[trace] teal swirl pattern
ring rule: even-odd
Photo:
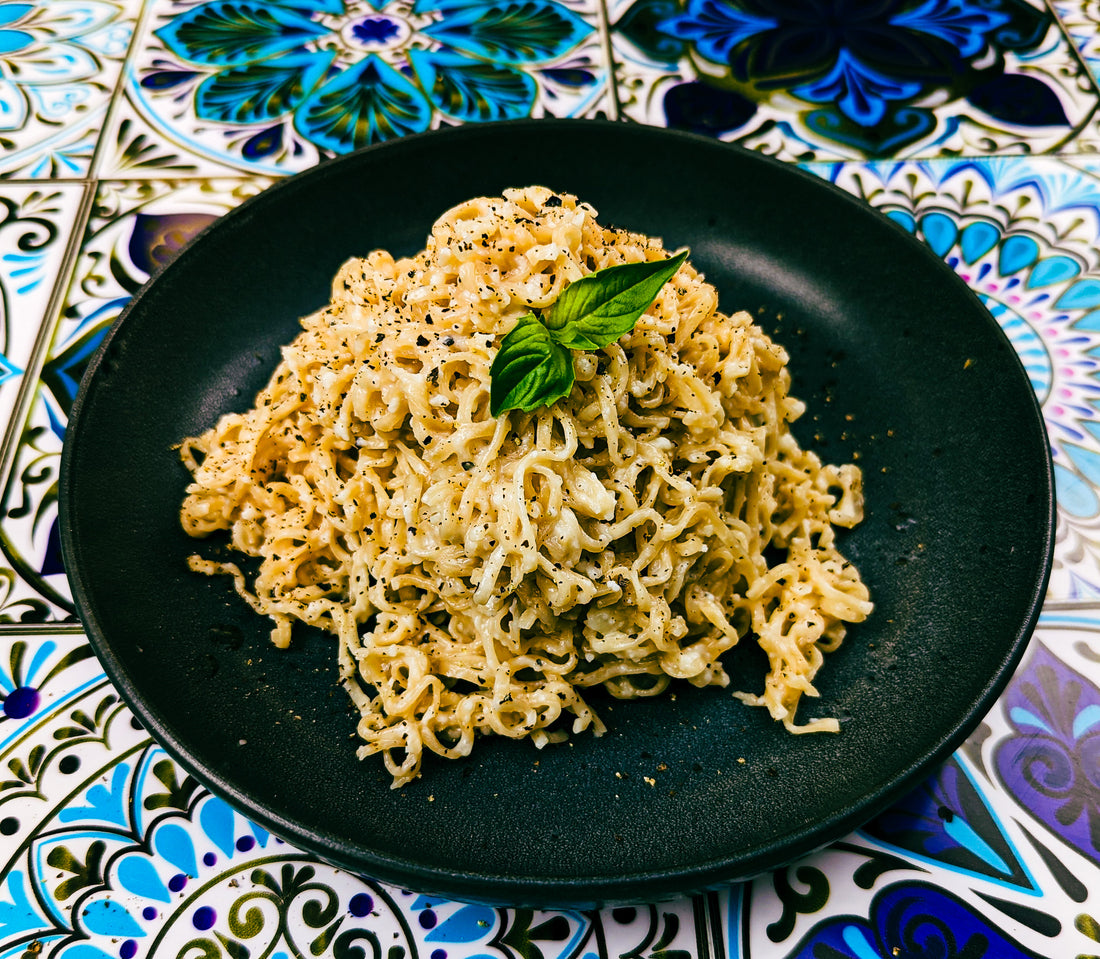
[[[373,143],[427,130],[436,123],[505,120],[533,115],[540,102],[545,110],[555,89],[598,89],[599,81],[579,51],[594,38],[594,23],[558,0],[404,0],[376,6],[359,0],[303,0],[269,5],[249,0],[207,0],[196,5],[183,5],[155,31],[165,53],[138,76],[135,94],[154,109],[167,98],[190,101],[198,122],[241,131],[239,160],[260,165],[292,154],[307,142],[322,155],[342,154]]]

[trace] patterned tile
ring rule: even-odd
[[[0,176],[56,179],[79,178],[88,174],[98,138],[131,38],[139,4],[136,0],[41,0],[32,3],[9,0],[0,6]]]
[[[1019,353],[1042,406],[1053,451],[1058,503],[1057,544],[1049,597],[1062,600],[1100,596],[1100,377],[1100,177],[1057,158],[991,159],[816,166],[811,169],[873,205],[926,242],[963,277],[996,318]]]
[[[116,159],[103,169],[106,175],[142,173],[145,163],[133,160],[133,136],[143,136],[156,170],[166,164],[194,164],[198,173],[209,173],[204,163],[273,175],[302,170],[321,159],[374,142],[450,124],[528,116],[583,116],[611,110],[608,67],[597,0],[324,0],[299,0],[273,5],[247,0],[150,0],[147,21],[125,79],[126,104],[118,123],[130,122],[129,132],[113,129],[109,137],[114,155],[132,154],[125,164]]]
[[[63,265],[69,240],[76,227],[85,187],[70,184],[33,186],[8,184],[0,197],[0,356],[0,422],[7,423],[13,411],[18,387],[22,374],[32,362],[34,349]]]
[[[241,175],[240,169],[231,162],[221,162],[179,141],[176,131],[163,129],[152,122],[132,103],[129,93],[123,90],[119,95],[100,142],[98,168],[102,177],[109,179],[174,178],[183,177],[212,178]]]
[[[1089,937],[1100,915],[1100,844],[1089,824],[1100,810],[1089,782],[1100,723],[1100,688],[1090,677],[1100,659],[1100,618],[1087,612],[1044,615],[1035,640],[1006,694],[963,748],[929,778],[858,831],[811,857],[707,897],[581,914],[492,908],[412,894],[335,870],[282,843],[204,790],[148,738],[119,701],[78,633],[42,640],[16,633],[0,634],[0,892],[4,934],[22,949],[32,937],[50,948],[50,955],[136,957],[194,950],[206,955],[283,954],[348,957],[356,946],[387,956],[465,959],[494,954],[562,959],[623,954],[650,959],[686,959],[714,942],[732,959],[827,956],[849,959],[906,955],[905,943],[923,942],[923,954],[1021,959],[1090,955]]]
[[[1093,78],[1100,78],[1100,41],[1097,37],[1097,32],[1100,27],[1100,4],[1092,0],[1072,0],[1072,2],[1059,2],[1053,2],[1053,8],[1071,44],[1086,63]]]
[[[713,135],[793,161],[857,158],[1039,153],[1072,144],[1072,149],[1095,151],[1100,143],[1094,116],[1098,101],[1096,87],[1051,13],[1040,0],[1010,0],[996,5],[970,0],[933,0],[917,5],[896,0],[868,5],[852,0],[826,5],[756,0],[611,0],[612,40],[622,115],[633,120]]]
[[[28,589],[38,597],[33,614],[39,620],[66,620],[74,615],[71,595],[61,564],[57,514],[58,469],[67,420],[84,369],[111,324],[151,272],[167,263],[189,239],[217,217],[259,191],[270,181],[254,177],[249,180],[214,181],[202,180],[101,183],[61,315],[51,331],[38,382],[21,427],[1,505],[4,512],[3,539],[8,560],[19,574],[21,598]]]
[[[608,959],[757,959],[929,955],[1040,959],[1100,956],[1100,387],[1100,0],[830,0],[241,0],[0,0],[0,426],[0,780],[0,958],[138,959],[158,955],[443,959]],[[198,230],[270,181],[367,142],[455,123],[525,116],[602,115],[702,132],[799,163],[877,207],[940,254],[977,292],[1018,350],[1049,426],[1058,493],[1056,564],[1039,630],[1009,688],[966,744],[922,784],[845,840],[755,881],[668,903],[579,913],[490,908],[417,895],[340,872],[280,842],[201,787],[149,738],[117,696],[76,625],[58,550],[56,499],[60,449],[78,379],[105,331],[140,284]]]
[[[686,959],[697,944],[692,900],[685,898],[653,907],[629,907],[582,914],[467,905],[400,890],[337,870],[278,840],[202,788],[152,741],[110,687],[84,638],[77,633],[45,639],[10,633],[0,635],[0,874],[0,932],[9,948],[0,955],[18,957],[34,939],[53,957],[131,959],[148,955],[199,955],[247,959],[248,955],[452,959],[492,954],[550,959],[611,954]]]
[[[735,886],[713,897],[713,922],[729,957],[809,957],[980,956],[1014,959],[1093,955],[1100,914],[1100,838],[1090,826],[1100,813],[1094,782],[1100,714],[1100,689],[1093,680],[1100,657],[1100,618],[1086,612],[1079,615],[1044,615],[1028,653],[1005,695],[964,747],[921,785],[844,841],[747,884]]]
[[[8,185],[0,196],[0,352],[0,420],[6,427],[17,414],[25,371],[36,369],[37,345],[62,273],[71,235],[77,227],[85,188],[77,184]],[[0,534],[0,622],[42,620],[48,613],[40,595],[19,574],[21,550],[14,544],[11,529],[16,520],[4,514]],[[0,463],[7,464],[13,453],[9,436],[0,455]],[[18,514],[23,501],[17,496],[7,506]]]

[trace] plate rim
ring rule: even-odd
[[[954,753],[992,708],[1024,656],[1041,613],[1053,565],[1057,516],[1052,454],[1042,410],[1016,349],[973,290],[931,249],[882,212],[831,182],[794,164],[734,144],[683,131],[597,119],[540,118],[464,124],[377,143],[348,154],[332,157],[304,170],[279,179],[211,222],[140,286],[107,331],[85,371],[71,409],[61,459],[58,502],[62,557],[80,622],[109,679],[158,745],[205,787],[274,834],[322,860],[357,873],[368,865],[370,878],[467,901],[558,908],[655,901],[698,892],[743,879],[807,855],[845,835],[898,798]],[[962,721],[942,734],[935,748],[917,758],[878,789],[863,795],[861,803],[796,828],[755,847],[752,855],[716,857],[687,868],[639,869],[627,875],[578,878],[514,877],[487,871],[477,875],[448,867],[432,867],[369,851],[347,858],[336,847],[341,840],[272,812],[226,777],[194,760],[181,740],[144,699],[102,629],[79,561],[80,545],[74,540],[72,460],[76,435],[105,358],[133,312],[142,309],[144,298],[215,231],[220,231],[298,188],[302,181],[322,176],[339,166],[363,163],[365,157],[420,148],[437,140],[463,141],[515,130],[536,129],[549,136],[553,127],[631,131],[639,137],[690,143],[696,148],[737,153],[741,158],[802,179],[892,231],[945,282],[955,284],[985,316],[988,327],[1007,344],[1022,385],[1028,384],[1029,410],[1044,439],[1042,489],[1047,520],[1043,533],[1041,562],[1026,609],[998,670],[988,679]]]

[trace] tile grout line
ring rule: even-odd
[[[82,188],[82,195],[65,248],[56,278],[19,385],[19,389],[0,446],[0,489],[7,490],[11,479],[10,474],[18,451],[19,441],[38,390],[41,372],[49,345],[53,338],[63,305],[71,285],[90,216],[95,190],[95,180],[85,178],[77,181],[38,181],[40,185],[58,186],[79,183]]]
[[[82,624],[75,622],[52,621],[41,623],[26,623],[18,622],[0,623],[0,641],[13,637],[22,636],[32,636],[36,638],[52,635],[73,635],[86,636],[86,632]]]
[[[1049,612],[1079,611],[1096,613],[1100,620],[1100,602],[1095,600],[1073,599],[1045,598],[1041,606],[1040,615]]]
[[[617,71],[611,36],[611,29],[610,14],[608,8],[608,0],[598,0],[597,9],[599,18],[603,49],[608,71],[608,86],[610,114],[609,119],[615,121],[622,119],[621,105],[618,88]]]
[[[139,39],[143,37],[147,20],[150,15],[149,9],[151,4],[142,0],[134,20],[134,28],[125,54],[120,65],[118,78],[110,99],[89,167],[89,178],[98,183],[98,172],[104,148],[104,141],[111,127],[120,100],[124,99],[124,91],[129,66],[139,45]]]
[[[1041,153],[1056,156],[1064,155],[1063,151],[1066,146],[1074,142],[1095,118],[1100,107],[1100,83],[1087,62],[1074,43],[1068,28],[1056,10],[1052,0],[1043,0],[1044,7],[1050,15],[1073,60],[1077,64],[1088,84],[1094,98],[1092,107],[1082,121],[1063,138]]]

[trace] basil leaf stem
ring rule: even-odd
[[[532,314],[523,315],[503,340],[491,366],[490,412],[495,418],[511,408],[528,412],[542,405],[549,406],[569,393],[575,380],[571,350],[594,350],[609,345],[630,331],[653,302],[666,282],[673,277],[688,255],[686,249],[668,259],[617,265],[593,272],[568,285],[540,319]]]

